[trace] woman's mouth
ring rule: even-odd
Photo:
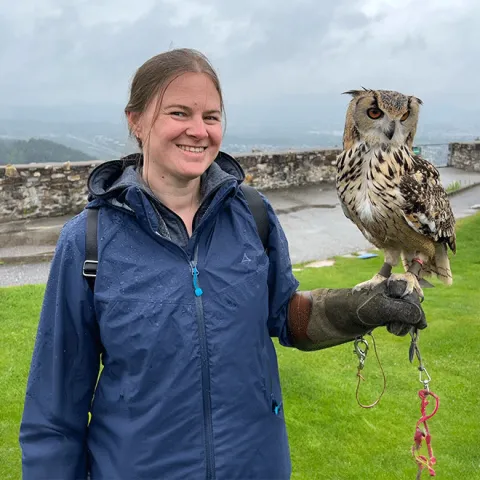
[[[178,148],[185,151],[195,153],[203,153],[207,148],[208,147],[202,146],[195,146],[181,145],[177,145]]]

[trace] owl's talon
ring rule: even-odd
[[[403,274],[392,274],[388,280],[388,285],[393,281],[402,281],[406,282],[406,286],[405,290],[401,296],[403,298],[411,293],[415,290],[419,296],[421,302],[423,302],[424,296],[423,291],[419,284],[417,277],[413,273],[407,272]]]
[[[367,291],[371,290],[381,283],[385,281],[386,279],[387,278],[379,274],[376,274],[372,279],[358,284],[352,288],[352,292],[358,292],[363,290],[367,290]]]

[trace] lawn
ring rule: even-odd
[[[417,393],[421,386],[416,367],[408,362],[409,337],[398,338],[379,328],[375,336],[381,361],[387,376],[387,389],[381,401],[375,408],[367,410],[358,407],[355,398],[357,360],[351,343],[318,352],[304,352],[277,347],[284,395],[284,406],[291,446],[294,479],[362,480],[367,479],[415,479],[416,468],[410,452],[415,424],[420,414],[420,402]],[[437,477],[445,479],[480,478],[479,383],[476,376],[480,366],[478,347],[480,340],[480,298],[478,285],[480,270],[480,214],[460,221],[458,231],[458,254],[451,259],[455,285],[448,288],[434,281],[436,288],[425,290],[424,307],[430,326],[420,334],[420,346],[426,367],[432,378],[431,389],[441,397],[439,413],[429,423],[436,460]],[[20,479],[20,452],[17,439],[25,387],[44,286],[27,286],[0,289],[0,320],[2,327],[0,358],[0,479]],[[296,273],[303,290],[319,287],[349,287],[372,276],[383,260],[379,257],[367,260],[338,258],[334,267],[316,269],[306,268]],[[363,373],[366,379],[361,386],[361,399],[366,403],[372,402],[381,391],[382,383],[377,362],[370,350]]]

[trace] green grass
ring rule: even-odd
[[[398,338],[380,329],[375,335],[381,361],[387,376],[387,390],[379,405],[370,410],[360,409],[355,400],[357,360],[351,343],[318,352],[304,352],[277,347],[284,395],[284,406],[291,447],[294,479],[357,480],[380,479],[415,479],[416,469],[410,451],[415,425],[420,413],[420,402],[417,393],[421,386],[416,367],[408,362],[408,337]],[[479,383],[477,377],[480,365],[478,346],[480,342],[480,297],[477,283],[480,277],[480,215],[461,220],[458,231],[458,255],[452,258],[454,285],[448,288],[434,281],[436,288],[426,289],[424,306],[430,326],[420,334],[420,346],[426,367],[432,378],[431,388],[441,398],[440,411],[429,423],[434,451],[437,458],[437,477],[445,479],[480,478]],[[0,288],[0,323],[2,327],[0,358],[0,479],[20,479],[20,451],[18,447],[18,428],[21,416],[24,392],[44,286]],[[338,258],[335,266],[317,269],[308,268],[296,273],[303,290],[321,287],[349,287],[372,276],[379,268],[383,260],[379,257],[367,260]],[[382,381],[374,355],[370,350],[363,373],[366,379],[361,388],[361,399],[366,403],[373,401],[381,391]]]
[[[0,323],[2,330],[0,338],[0,479],[17,480],[21,479],[20,452],[18,444],[18,433],[23,405],[26,384],[44,290],[44,285],[6,288],[0,288]]]
[[[460,182],[458,181],[452,181],[446,188],[446,192],[448,193],[452,193],[461,189],[462,186]]]

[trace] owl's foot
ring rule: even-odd
[[[378,274],[376,274],[373,278],[367,281],[361,283],[354,286],[352,290],[353,292],[357,292],[363,290],[371,290],[381,283],[385,281],[386,277],[382,275]]]
[[[403,294],[402,293],[402,298],[410,294],[415,290],[421,299],[423,300],[424,296],[422,288],[420,286],[417,276],[409,272],[404,273],[394,274],[389,277],[388,282],[389,283],[393,281],[405,281],[407,285]]]

